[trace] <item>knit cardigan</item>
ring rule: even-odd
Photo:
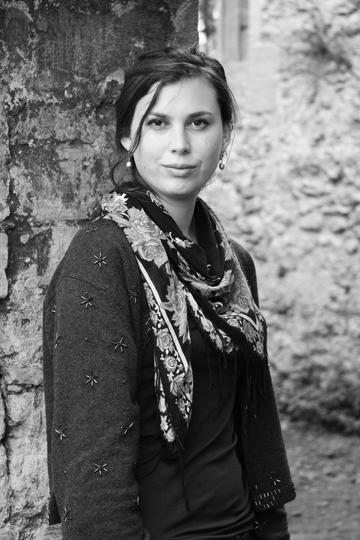
[[[137,398],[141,360],[149,331],[149,312],[140,275],[134,254],[122,230],[112,221],[101,218],[90,223],[77,233],[51,281],[44,302],[44,320],[43,365],[47,429],[49,482],[50,488],[49,517],[50,525],[61,521],[64,540],[141,540],[146,537],[140,512],[136,476],[139,436],[139,409]],[[295,494],[288,467],[270,375],[267,369],[265,389],[256,406],[256,417],[243,400],[245,393],[244,380],[239,382],[234,418],[238,439],[237,451],[248,480],[252,504],[259,521],[276,519],[276,512],[283,512],[282,505],[294,498]],[[236,252],[256,302],[258,302],[255,268],[250,255],[237,244]],[[261,525],[255,537],[280,540],[280,536],[261,536]]]

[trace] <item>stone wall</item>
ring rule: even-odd
[[[189,44],[197,41],[197,0],[107,0],[100,2],[89,0],[63,0],[15,1],[0,2],[0,86],[1,90],[0,125],[0,299],[0,358],[1,380],[0,411],[0,540],[38,538],[45,518],[47,496],[46,457],[42,387],[41,348],[41,308],[44,291],[57,264],[78,227],[99,195],[110,188],[109,167],[114,158],[113,151],[114,118],[112,105],[122,81],[124,68],[142,51],[167,44]]]
[[[360,433],[360,153],[360,4],[358,0],[259,0],[249,2],[248,53],[244,62],[226,62],[230,79],[239,103],[239,123],[228,166],[223,177],[209,187],[207,196],[226,223],[228,230],[250,250],[257,263],[261,304],[269,322],[269,348],[281,409],[293,417],[322,422],[334,428]],[[222,0],[227,7],[235,0]]]

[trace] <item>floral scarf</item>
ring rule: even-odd
[[[183,235],[175,222],[163,207],[159,199],[138,182],[128,182],[102,200],[102,210],[106,219],[111,219],[122,228],[134,252],[143,281],[154,335],[154,359],[155,387],[160,417],[160,425],[163,436],[170,445],[182,450],[186,433],[191,417],[193,394],[193,378],[190,355],[191,345],[188,321],[191,316],[210,344],[219,354],[220,359],[234,352],[241,352],[241,358],[246,360],[247,374],[259,375],[267,363],[266,342],[266,323],[252,297],[250,289],[239,262],[219,220],[205,202],[198,198],[194,209],[200,237],[206,234],[208,247],[206,251]]]

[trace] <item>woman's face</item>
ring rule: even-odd
[[[223,126],[220,109],[215,90],[211,84],[203,77],[185,79],[163,87],[154,106],[144,120],[139,144],[134,153],[134,158],[138,172],[146,183],[160,198],[163,202],[188,201],[193,203],[199,192],[213,174],[219,162],[220,153],[225,150],[229,141],[230,129]],[[138,127],[156,89],[154,86],[151,91],[138,102],[132,120],[130,136],[122,139],[123,146],[129,149]]]

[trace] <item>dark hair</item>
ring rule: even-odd
[[[162,50],[152,51],[139,56],[131,67],[127,69],[121,93],[115,104],[116,114],[116,131],[115,140],[118,153],[124,156],[113,168],[112,175],[117,166],[125,159],[133,160],[132,156],[139,143],[143,124],[145,118],[156,102],[163,87],[187,78],[192,78],[201,76],[207,79],[215,89],[220,109],[223,124],[231,128],[236,118],[236,109],[234,97],[228,85],[223,67],[218,60],[210,57],[193,47],[187,51],[169,47]],[[130,150],[126,150],[121,143],[121,139],[130,135],[130,129],[136,106],[140,99],[147,95],[152,87],[159,83],[150,102],[139,124]]]

